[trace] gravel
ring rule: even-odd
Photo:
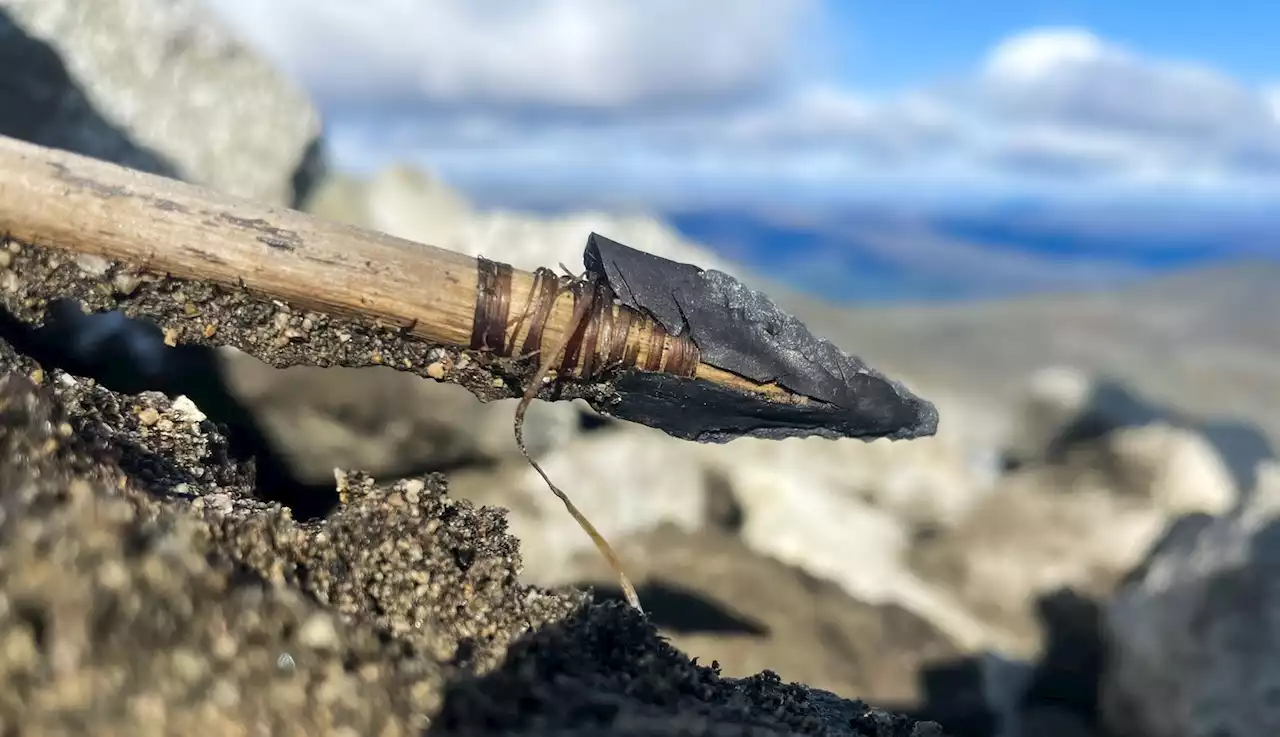
[[[940,735],[940,729],[764,673],[732,679],[674,649],[641,614],[577,590],[547,590],[521,585],[519,545],[506,529],[505,511],[451,499],[440,474],[376,483],[359,471],[334,473],[339,505],[326,516],[300,521],[255,484],[254,462],[234,459],[224,434],[190,399],[149,392],[127,395],[31,360],[0,340],[0,721],[6,733],[129,735],[558,735]]]

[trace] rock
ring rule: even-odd
[[[1103,446],[1107,457],[1097,464],[1111,476],[1112,488],[1122,494],[1130,495],[1149,503],[1154,509],[1172,516],[1195,512],[1215,514],[1226,512],[1238,502],[1239,491],[1225,462],[1210,443],[1202,435],[1165,423],[1153,423],[1146,426],[1120,429],[1108,435]]]
[[[65,419],[23,376],[9,372],[0,382],[0,474],[4,532],[0,539],[0,721],[21,732],[159,735],[190,733],[231,736],[253,722],[282,735],[341,734],[343,729],[408,735],[407,713],[440,707],[442,666],[415,653],[399,654],[370,627],[335,624],[334,637],[322,647],[293,635],[320,607],[300,590],[265,586],[205,560],[208,551],[200,525],[191,515],[149,504],[129,478],[87,453],[75,427],[83,428],[83,416]],[[75,393],[77,406],[95,414],[106,394],[80,388]]]
[[[590,434],[549,452],[538,462],[607,539],[614,543],[665,525],[690,533],[717,523],[727,524],[750,550],[837,584],[848,596],[867,604],[900,606],[967,648],[997,643],[1001,637],[967,614],[941,587],[921,581],[904,562],[913,537],[891,504],[895,485],[930,484],[930,475],[902,471],[906,481],[898,482],[893,457],[908,465],[913,458],[924,458],[934,450],[907,451],[909,443],[807,440],[767,441],[738,440],[721,446],[678,441],[656,430],[627,426]],[[451,482],[453,493],[480,503],[500,505],[512,510],[511,527],[525,548],[529,580],[551,585],[570,581],[575,576],[571,558],[595,549],[534,469],[520,459],[497,467],[454,473]]]
[[[1034,662],[1022,661],[990,651],[925,664],[921,670],[922,703],[912,710],[912,714],[947,725],[948,734],[957,737],[1087,737],[1098,735],[1097,686],[1101,671],[1103,647],[1100,632],[1100,609],[1095,601],[1068,590],[1059,590],[1038,598],[1036,607],[1046,644]]]
[[[1107,386],[1088,373],[1069,366],[1053,366],[1038,371],[1029,380],[1023,397],[1016,411],[1005,449],[1007,459],[1012,463],[1022,464],[1056,459],[1078,440],[1095,438],[1121,427],[1145,423],[1157,417],[1153,410],[1137,402],[1127,392],[1107,390]]]
[[[751,453],[746,445],[718,468],[727,479],[744,517],[740,534],[750,549],[798,567],[815,576],[835,582],[852,597],[869,604],[897,605],[925,620],[966,649],[996,645],[1002,637],[973,617],[943,589],[920,579],[905,562],[912,543],[906,524],[890,511],[874,506],[821,477],[834,469],[812,459],[797,458],[796,464],[772,464],[767,453]],[[851,469],[857,465],[860,451],[868,448],[860,442],[825,441],[845,444],[848,454],[844,461]]]
[[[703,527],[707,506],[705,469],[695,456],[679,450],[679,442],[654,429],[631,429],[593,433],[548,451],[538,460],[541,467],[608,541],[614,543],[666,524],[688,532]],[[508,510],[512,533],[521,540],[528,580],[544,585],[558,585],[572,582],[576,575],[571,561],[583,552],[596,553],[592,543],[543,480],[522,457],[490,469],[478,468],[451,473],[451,493],[479,504],[500,506]]]
[[[1121,439],[1120,431],[1162,425],[1191,432],[1202,439],[1220,459],[1211,464],[1225,467],[1235,488],[1248,489],[1256,484],[1255,471],[1257,464],[1274,457],[1264,431],[1255,425],[1222,417],[1202,417],[1155,403],[1137,393],[1133,388],[1114,379],[1067,366],[1054,366],[1037,371],[1028,383],[1004,439],[1004,463],[1011,467],[1040,463],[1057,464],[1082,446],[1099,447],[1096,441],[1105,436]],[[1157,485],[1160,494],[1178,496],[1196,488],[1212,497],[1217,483],[1210,479],[1204,486],[1189,481],[1179,490]],[[1201,449],[1185,449],[1177,452],[1206,456]],[[1146,441],[1134,439],[1134,444],[1165,442],[1151,437]],[[1108,460],[1100,457],[1097,462],[1105,464]]]
[[[1273,696],[1280,679],[1280,536],[1275,535],[1280,519],[1280,464],[1271,463],[1259,470],[1259,485],[1239,508],[1221,516],[1193,515],[1174,525],[1104,609],[1104,622],[1108,651],[1101,690],[1103,725],[1115,734],[1140,734],[1155,737],[1246,736],[1280,732],[1280,705]]]
[[[1102,613],[1098,600],[1064,588],[1038,598],[1036,603],[1045,643],[1022,689],[1016,693],[1011,719],[1005,721],[1008,737],[1040,735],[1047,737],[1071,737],[1097,734],[1098,728],[1098,685],[1105,659],[1105,649],[1102,632]]]
[[[1005,457],[1016,465],[1060,469],[1062,478],[1073,488],[1095,486],[1144,501],[1171,515],[1193,511],[1220,512],[1234,504],[1239,493],[1232,473],[1221,453],[1200,431],[1195,420],[1145,402],[1127,387],[1062,366],[1039,371],[1033,378],[1009,436]]]
[[[865,603],[852,598],[838,586],[749,549],[742,540],[723,530],[685,531],[666,525],[628,540],[618,548],[650,618],[679,649],[698,654],[705,662],[716,661],[726,675],[745,676],[768,668],[784,679],[800,681],[840,695],[853,696],[883,704],[911,704],[919,700],[919,672],[924,666],[957,658],[961,654],[955,643],[924,620],[898,606]],[[599,556],[585,551],[571,563],[575,580],[595,586],[597,598],[619,596],[613,575]]]
[[[1174,519],[1191,512],[1221,514],[1236,505],[1241,494],[1222,455],[1197,429],[1193,418],[1167,417],[1141,401],[1127,388],[1066,369],[1049,369],[1036,376],[1011,431],[1008,457],[1018,460],[967,510],[961,521],[924,538],[910,551],[911,564],[924,578],[955,593],[980,618],[1013,635],[1014,652],[1028,657],[1038,646],[1040,633],[1029,605],[1036,598],[1064,586],[1090,596],[1105,597]]]
[[[198,0],[0,0],[0,133],[44,145],[69,150],[146,171],[206,185],[234,195],[292,207],[305,200],[324,169],[320,118],[304,93],[236,39]]]
[[[903,442],[888,441],[830,440],[819,438],[799,438],[776,441],[747,438],[716,446],[688,446],[712,469],[732,481],[734,486],[754,483],[752,479],[784,477],[797,479],[801,485],[836,496],[856,500],[894,519],[911,538],[955,526],[988,491],[992,480],[976,462],[954,422],[932,437]],[[961,416],[948,413],[953,422]]]
[[[1212,447],[1194,432],[1156,423],[1148,426],[1116,430],[1087,443],[1079,443],[1060,460],[1022,467],[1004,477],[990,494],[981,499],[960,524],[921,541],[911,552],[912,566],[927,579],[956,593],[980,618],[1016,635],[1017,653],[1030,654],[1037,646],[1039,635],[1029,605],[1036,597],[1064,586],[1094,596],[1106,596],[1174,519],[1189,512],[1220,513],[1232,507],[1239,497],[1230,474]]]

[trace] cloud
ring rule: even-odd
[[[324,106],[339,160],[373,167],[411,158],[483,198],[597,205],[606,196],[643,206],[864,196],[939,199],[1004,194],[1111,199],[1118,196],[1269,197],[1280,195],[1280,86],[1258,89],[1205,65],[1148,56],[1079,28],[1035,28],[999,41],[955,81],[872,95],[835,83],[820,64],[835,38],[818,0],[706,0],[701,3],[610,0],[375,0],[323,3],[298,0],[207,0],[316,93]]]
[[[1050,146],[1057,157],[1075,158],[1092,173],[1097,152],[1112,160],[1117,174],[1177,177],[1270,176],[1280,175],[1275,163],[1280,155],[1280,124],[1274,92],[1251,88],[1216,70],[1183,62],[1146,58],[1080,29],[1049,29],[1026,33],[1000,43],[990,54],[980,75],[983,102],[1018,134],[1027,126],[1052,126],[1061,145]]]
[[[1118,45],[1110,44],[1082,29],[1048,29],[1025,33],[998,44],[989,56],[982,71],[984,87],[996,111],[1029,119],[1082,127],[1089,130],[1168,137],[1173,139],[1230,137],[1274,131],[1275,117],[1263,95],[1248,89],[1232,78],[1208,68],[1173,61],[1146,59]]]
[[[332,105],[384,102],[437,106],[562,107],[596,109],[697,103],[753,95],[784,77],[797,56],[798,29],[811,19],[817,6],[810,0],[648,0],[642,3],[600,0],[369,0],[364,3],[304,0],[209,0],[209,5]]]

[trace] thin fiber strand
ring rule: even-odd
[[[538,368],[528,385],[516,409],[514,417],[514,434],[521,453],[553,492],[562,502],[570,514],[591,539],[596,547],[618,578],[627,603],[638,611],[644,613],[636,590],[627,576],[620,560],[608,542],[576,507],[567,495],[550,478],[529,453],[523,435],[525,413],[560,352],[565,348],[571,336],[586,317],[594,301],[589,291],[576,301],[570,324],[570,329],[565,330],[552,349],[541,354]]]

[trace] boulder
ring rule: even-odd
[[[1051,367],[1034,374],[1015,417],[1004,453],[1010,465],[1057,469],[1073,488],[1091,485],[1149,503],[1154,507],[1172,514],[1195,511],[1220,512],[1234,504],[1238,493],[1236,480],[1223,454],[1200,429],[1204,423],[1145,401],[1128,387],[1069,367]]]
[[[1038,647],[1040,634],[1029,602],[1064,586],[1091,596],[1107,597],[1124,574],[1133,568],[1173,520],[1188,513],[1222,514],[1236,505],[1240,495],[1234,477],[1218,450],[1188,422],[1175,424],[1139,402],[1126,388],[1098,389],[1105,384],[1080,373],[1058,369],[1038,374],[1016,421],[1011,451],[1019,459],[967,513],[961,522],[921,541],[911,552],[912,565],[928,580],[953,592],[982,619],[1014,635],[1018,654],[1029,655]],[[1102,395],[1129,399],[1099,400]]]
[[[741,539],[720,528],[690,533],[665,524],[618,546],[650,619],[679,649],[698,654],[705,662],[716,660],[726,675],[745,676],[767,667],[786,680],[795,680],[842,695],[854,695],[878,704],[909,704],[921,701],[920,670],[962,656],[953,642],[926,621],[899,606],[866,603],[852,598],[840,586],[750,550]],[[616,581],[600,556],[585,551],[573,563],[576,581],[591,584],[598,598],[618,596]]]
[[[1280,733],[1280,702],[1275,697],[1280,679],[1280,533],[1280,463],[1261,467],[1258,486],[1239,508],[1221,516],[1189,515],[1173,525],[1127,582],[1106,605],[1104,624],[1108,649],[1101,691],[1101,708],[1104,725],[1115,734],[1138,734],[1154,737],[1239,737]]]
[[[757,555],[781,562],[838,586],[846,595],[870,605],[898,606],[927,623],[964,648],[997,644],[1001,638],[967,613],[942,587],[922,581],[905,563],[914,535],[903,511],[884,501],[895,499],[895,487],[920,488],[941,496],[949,491],[926,471],[911,472],[912,465],[928,468],[928,444],[813,439],[777,441],[738,440],[720,446],[681,442],[650,428],[619,426],[582,436],[545,454],[538,462],[609,541],[615,545],[665,525],[689,534],[709,527],[729,530]],[[579,574],[571,561],[580,554],[594,554],[594,547],[533,468],[518,458],[492,469],[478,468],[451,474],[451,493],[479,502],[509,508],[512,531],[523,542],[528,580],[548,585],[570,582]],[[916,502],[927,510],[930,500]]]
[[[1098,448],[1097,439],[1123,429],[1163,425],[1191,431],[1204,440],[1221,459],[1238,489],[1250,489],[1255,485],[1257,464],[1275,457],[1266,433],[1259,425],[1231,417],[1193,414],[1184,410],[1156,402],[1136,391],[1134,387],[1107,375],[1088,372],[1072,366],[1059,365],[1041,369],[1032,375],[1015,406],[1003,440],[1003,460],[1006,467],[1042,463],[1057,464],[1082,446]],[[1162,488],[1158,493],[1175,495],[1186,492],[1185,485],[1181,490]],[[1212,494],[1211,486],[1201,486],[1202,492]]]
[[[1069,366],[1050,366],[1035,372],[1029,379],[1014,413],[1012,426],[1006,439],[1005,456],[1008,463],[1018,465],[1059,459],[1070,447],[1081,441],[1096,438],[1120,427],[1143,424],[1157,418],[1158,412],[1140,402],[1122,387],[1103,381],[1088,372]]]
[[[206,185],[230,194],[291,207],[305,200],[324,167],[320,117],[304,93],[259,56],[240,42],[198,0],[0,0],[0,134],[96,157],[134,168]]]

